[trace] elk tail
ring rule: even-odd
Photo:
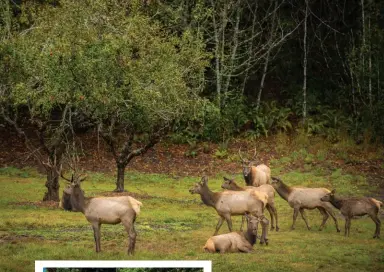
[[[131,197],[129,199],[130,203],[136,214],[137,215],[139,215],[141,206],[144,205],[141,202]]]

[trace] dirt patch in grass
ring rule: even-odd
[[[59,209],[59,202],[51,201],[39,201],[33,202],[29,201],[25,201],[23,202],[14,202],[10,203],[10,205],[15,206],[25,206],[43,208],[41,207],[52,209]]]
[[[14,244],[22,242],[34,241],[39,240],[45,240],[43,236],[36,235],[30,236],[31,235],[27,235],[11,234],[8,233],[4,234],[0,234],[0,244],[3,243],[10,243]]]
[[[136,199],[151,199],[155,197],[148,195],[150,194],[141,194],[130,192],[102,192],[99,194],[97,195],[109,197],[116,196],[130,196]]]

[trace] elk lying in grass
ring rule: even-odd
[[[250,186],[242,187],[238,186],[236,182],[232,179],[231,179],[224,177],[224,181],[221,186],[224,189],[235,191],[246,191],[244,190],[262,192],[266,194],[267,194],[268,198],[266,207],[270,215],[271,219],[271,230],[275,230],[274,222],[276,222],[276,231],[280,230],[279,229],[278,224],[278,220],[277,211],[275,205],[275,190],[271,185],[267,184],[262,185],[258,187]]]
[[[256,243],[257,239],[258,223],[260,222],[260,219],[250,215],[249,217],[246,213],[247,220],[248,218],[247,231],[245,232],[232,232],[225,234],[214,236],[209,238],[203,248],[206,252],[213,253],[218,252],[222,253],[231,252],[243,252],[248,253],[253,251],[253,245]],[[263,227],[266,228],[268,223],[266,222]],[[267,238],[265,237],[263,238],[266,242],[268,244]],[[265,230],[262,230],[263,234],[267,234]]]
[[[70,182],[70,185],[63,191],[63,195],[61,205],[65,210],[82,212],[86,218],[92,225],[96,247],[96,252],[101,251],[100,240],[100,230],[101,224],[117,224],[121,222],[124,226],[128,234],[129,238],[128,254],[134,254],[134,251],[136,239],[136,232],[134,227],[134,223],[137,215],[139,214],[142,203],[129,196],[104,197],[86,198],[84,196],[84,192],[80,186],[80,182],[84,180],[86,177],[81,178],[78,175],[74,174],[70,180],[61,175],[64,179]]]
[[[200,194],[202,200],[205,205],[213,207],[220,216],[214,235],[216,236],[225,218],[230,232],[232,232],[232,226],[231,215],[243,215],[248,213],[259,218],[264,218],[263,214],[267,201],[267,195],[261,192],[235,191],[212,192],[207,185],[208,181],[206,177],[203,177],[201,181],[195,184],[189,191],[192,194]],[[260,243],[264,243],[267,234],[263,232]],[[261,221],[264,231],[264,225],[270,222],[266,219]]]
[[[342,214],[345,218],[345,236],[349,236],[351,223],[351,219],[355,216],[360,216],[367,215],[373,220],[376,225],[375,232],[373,238],[380,238],[380,227],[381,223],[378,216],[379,210],[383,206],[383,202],[377,200],[373,198],[365,197],[360,197],[343,198],[335,196],[335,190],[333,190],[321,198],[321,201],[330,202],[335,208],[339,209]]]
[[[341,232],[340,231],[337,220],[333,211],[330,203],[321,201],[320,199],[331,191],[325,188],[312,188],[290,187],[283,183],[281,179],[272,176],[272,185],[281,197],[288,202],[290,206],[294,209],[293,220],[291,230],[295,229],[295,224],[298,213],[300,212],[302,217],[305,222],[309,231],[310,227],[305,214],[304,209],[313,209],[317,208],[323,216],[323,220],[319,230],[322,230],[329,216],[330,215],[334,220],[337,232]]]
[[[253,165],[255,164],[254,160],[256,156],[256,149],[253,158],[250,160],[244,159],[241,155],[240,149],[239,151],[239,157],[240,157],[243,169],[243,174],[245,181],[248,186],[253,186],[257,187],[262,185],[265,184],[270,184],[271,172],[270,168],[264,164],[260,164],[256,166]]]

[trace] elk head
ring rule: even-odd
[[[329,202],[333,200],[334,199],[334,195],[336,191],[334,188],[330,193],[327,194],[320,198],[321,201],[325,202]]]
[[[224,181],[221,186],[223,189],[231,189],[231,184],[235,181],[232,179],[228,179],[230,178],[223,177]]]
[[[208,181],[207,177],[203,176],[200,182],[195,183],[194,186],[189,189],[189,192],[192,194],[201,194],[204,188],[207,187],[207,183]]]
[[[256,149],[255,147],[254,154],[251,160],[245,159],[242,157],[241,152],[241,147],[239,150],[239,155],[243,169],[243,175],[246,181],[247,180],[248,180],[250,176],[252,166],[254,165],[254,161],[256,160],[256,156],[257,154]],[[247,183],[248,185],[248,182]]]
[[[78,204],[74,203],[74,199],[78,200],[81,199],[82,202],[84,198],[84,191],[80,188],[80,183],[86,179],[87,175],[80,175],[76,173],[78,172],[73,172],[70,179],[64,176],[62,169],[61,165],[59,173],[62,178],[68,182],[68,186],[63,190],[62,202],[61,205],[65,210],[74,211],[79,211]]]

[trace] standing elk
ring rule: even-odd
[[[269,221],[263,215],[267,200],[267,195],[261,192],[235,191],[212,192],[207,185],[208,181],[207,177],[202,177],[201,182],[196,183],[189,191],[192,194],[199,194],[204,204],[214,208],[220,217],[215,231],[214,236],[217,234],[225,219],[226,221],[230,232],[232,232],[232,226],[231,215],[243,215],[247,213],[262,219],[261,222],[263,228],[266,232],[265,226],[269,224]],[[263,244],[268,233],[263,233],[260,243]]]
[[[247,221],[247,232],[232,232],[225,234],[210,237],[203,248],[207,252],[212,253],[221,252],[219,253],[234,252],[240,252],[249,253],[253,251],[253,246],[257,240],[257,235],[259,219],[253,216],[248,216],[246,213]],[[262,239],[266,240],[266,244],[268,244],[267,237]],[[261,231],[265,234],[266,232],[265,230]],[[266,227],[266,225],[263,226]]]
[[[268,196],[266,208],[268,211],[270,215],[271,219],[271,230],[275,230],[274,222],[276,222],[276,231],[279,231],[277,211],[275,205],[275,190],[271,185],[267,184],[262,185],[258,187],[250,186],[241,187],[232,179],[231,179],[224,177],[224,181],[221,186],[224,189],[235,191],[256,191],[265,193]]]
[[[349,236],[350,232],[351,220],[354,216],[359,216],[368,215],[374,222],[376,226],[375,232],[373,238],[380,239],[380,229],[381,223],[378,214],[380,209],[384,203],[373,198],[367,197],[359,197],[343,198],[335,196],[335,190],[333,190],[321,198],[321,201],[330,202],[335,208],[339,209],[342,214],[345,218],[345,236]]]
[[[256,166],[253,164],[255,164],[254,160],[256,159],[256,148],[253,157],[251,160],[245,159],[241,156],[241,151],[239,148],[239,156],[242,164],[243,170],[243,175],[246,183],[247,184],[245,185],[258,187],[264,184],[270,184],[271,172],[270,168],[264,164],[260,164]]]
[[[71,179],[68,179],[61,173],[62,178],[70,182],[69,186],[63,190],[63,195],[61,205],[66,211],[78,211],[83,213],[87,219],[92,225],[96,247],[96,252],[100,252],[101,248],[100,243],[100,230],[101,224],[117,224],[121,222],[124,226],[128,234],[129,239],[128,254],[134,254],[136,235],[134,224],[136,217],[140,212],[141,202],[129,196],[101,197],[85,198],[84,193],[79,184],[87,177],[81,177],[75,173],[73,174]]]
[[[294,209],[293,218],[293,222],[291,228],[292,230],[295,229],[295,225],[297,216],[299,211],[309,231],[310,227],[305,214],[304,209],[313,209],[317,208],[323,216],[323,220],[319,230],[322,230],[329,216],[330,215],[334,220],[337,232],[341,232],[340,231],[337,220],[333,211],[330,203],[321,201],[321,198],[331,192],[325,188],[310,188],[294,187],[290,187],[283,183],[281,179],[272,176],[272,185],[281,197],[288,202],[289,205]]]

